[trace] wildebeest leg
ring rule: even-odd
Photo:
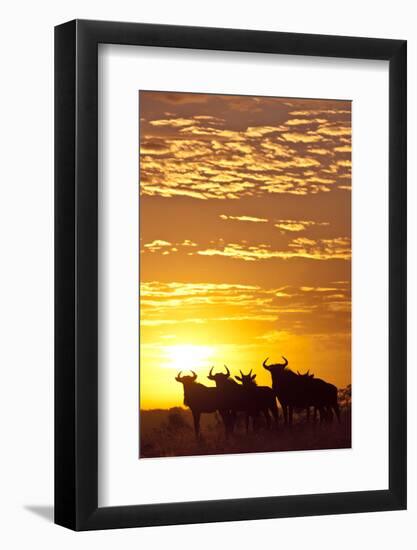
[[[237,416],[236,411],[231,410],[230,413],[230,433],[233,433],[237,422]]]
[[[288,422],[288,412],[287,405],[281,403],[281,407],[283,412],[284,420],[284,424],[287,424]]]
[[[275,422],[275,426],[277,427],[278,425],[279,417],[278,408],[276,404],[276,402],[275,402],[271,405],[270,410],[271,412]]]
[[[333,413],[332,406],[328,406],[327,409],[327,421],[328,423],[332,423],[333,422],[333,418],[334,414]]]
[[[311,422],[310,421],[310,407],[308,406],[306,410],[307,413],[306,416],[307,423]]]
[[[228,412],[224,410],[220,410],[219,412],[223,422],[225,433],[225,437],[227,440],[229,433],[229,414]]]
[[[263,411],[264,416],[265,416],[267,427],[267,429],[270,429],[271,427],[271,419],[268,408],[265,408]]]
[[[293,422],[293,406],[290,405],[289,407],[288,420],[290,426],[292,426]]]
[[[200,435],[200,412],[193,410],[192,412],[193,416],[195,433],[196,438],[199,439]]]
[[[234,411],[230,410],[229,409],[228,418],[228,431],[229,435],[232,434],[233,434],[236,422],[236,414]]]
[[[340,422],[340,411],[339,406],[337,403],[333,405],[333,409],[336,415],[338,422],[339,424]]]
[[[225,433],[225,438],[227,439],[229,437],[231,429],[231,420],[230,411],[226,410],[223,410],[221,413],[224,425]]]
[[[252,410],[249,415],[252,423],[252,432],[254,432],[255,433],[258,429],[259,425],[258,418],[258,414],[257,412]]]

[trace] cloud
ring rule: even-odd
[[[306,119],[300,119],[297,118],[293,119],[289,119],[284,123],[288,126],[302,126],[316,124],[325,123],[327,119],[310,119],[312,118]]]
[[[290,242],[288,246],[294,250],[297,254],[302,256],[320,260],[337,259],[349,260],[351,257],[351,242],[349,238],[345,237],[337,237],[339,238],[327,239],[320,239],[316,240],[303,238],[298,238]]]
[[[314,143],[322,140],[323,138],[319,135],[314,134],[310,134],[304,133],[306,134],[299,133],[293,132],[295,133],[289,133],[287,132],[282,134],[282,136],[285,140],[286,141],[293,143]]]
[[[351,127],[349,126],[340,126],[337,124],[327,124],[315,130],[317,133],[326,136],[350,136],[351,134]]]
[[[153,126],[170,126],[175,128],[176,127],[181,127],[193,125],[195,121],[192,119],[176,118],[172,118],[174,119],[168,119],[152,120],[148,122]]]
[[[352,111],[344,109],[312,109],[308,110],[300,110],[292,111],[288,114],[295,116],[309,116],[332,115],[350,115]]]
[[[327,149],[314,148],[310,148],[308,149],[309,153],[316,154],[321,156],[325,156],[329,155],[333,156],[334,153],[331,150]],[[336,150],[337,148],[333,149]]]
[[[197,245],[196,243],[188,239],[185,239],[181,244],[180,242],[181,246],[188,247],[196,247]]]
[[[310,125],[311,123],[311,119],[299,119],[295,118],[297,119],[291,119],[286,121],[286,125],[293,126],[306,125]]]
[[[351,153],[352,149],[350,145],[342,145],[344,146],[335,147],[334,150],[335,152],[350,153]]]
[[[216,283],[206,282],[194,283],[149,281],[140,283],[140,305],[141,325],[144,329],[154,331],[166,326],[174,328],[184,325],[205,326],[204,330],[213,329],[218,332],[219,323],[223,323],[225,335],[233,323],[252,323],[252,343],[262,340],[268,343],[278,342],[300,331],[304,333],[308,330],[317,333],[317,324],[321,318],[328,317],[339,321],[334,322],[334,328],[340,327],[340,323],[348,323],[350,310],[350,297],[349,284],[343,282],[337,283],[339,299],[334,298],[334,291],[324,290],[325,287],[313,287],[307,292],[296,286],[262,288],[258,285],[227,283]],[[252,345],[245,337],[245,344]]]
[[[288,129],[284,126],[259,126],[255,127],[248,127],[244,134],[247,137],[262,137],[265,135],[280,132],[287,130]]]
[[[300,289],[301,291],[306,292],[313,292],[311,291],[318,292],[331,292],[337,290],[337,288],[327,287],[312,287],[302,286]]]
[[[347,260],[351,259],[351,252],[350,239],[342,237],[333,239],[318,239],[298,238],[290,241],[287,249],[277,250],[271,249],[271,245],[263,244],[250,246],[242,243],[232,243],[221,246],[202,250],[197,250],[196,254],[207,256],[218,256],[229,257],[233,259],[247,261],[252,261],[276,259],[285,259],[302,258],[316,260],[330,260],[334,259]]]
[[[148,251],[153,253],[162,251],[163,253],[167,252],[166,248],[172,246],[172,243],[162,240],[155,240],[149,243],[145,244],[144,245],[144,249],[148,250]]]
[[[339,160],[338,162],[337,160],[337,165],[340,166],[350,168],[351,166],[351,161],[349,160]]]
[[[197,247],[196,243],[188,239],[183,240],[182,242],[178,242],[172,243],[168,241],[158,239],[151,242],[143,244],[141,251],[142,254],[147,252],[156,253],[158,252],[164,255],[167,255],[172,252],[177,252],[181,249],[185,249],[187,250],[191,247]]]
[[[207,115],[196,115],[192,117],[196,120],[200,120],[214,122],[224,122],[224,119],[219,117]]]
[[[175,282],[163,283],[158,281],[142,282],[141,285],[141,296],[156,296],[165,297],[173,294],[177,296],[185,296],[203,294],[209,292],[226,293],[224,292],[236,291],[240,292],[245,291],[259,290],[260,287],[256,285],[232,284],[228,283],[187,283]]]
[[[268,150],[267,153],[272,153],[279,157],[290,158],[296,156],[296,151],[288,146],[281,143],[275,142],[268,139],[264,139],[260,144],[262,148]]]
[[[140,292],[141,316],[145,326],[154,326],[181,323],[196,323],[200,324],[209,322],[251,321],[274,322],[277,318],[276,312],[267,310],[275,300],[274,294],[256,285],[201,283],[183,283],[177,282],[165,283],[154,281],[141,283]],[[205,317],[200,316],[204,311]]]
[[[242,316],[218,317],[213,320],[216,321],[259,321],[272,322],[277,321],[278,317],[275,315],[263,315],[255,314],[253,315]]]
[[[247,222],[259,223],[263,223],[268,222],[268,220],[264,218],[255,217],[251,216],[234,216],[222,214],[221,213],[220,218],[224,220],[231,220]]]
[[[298,232],[305,231],[308,227],[317,226],[327,226],[330,224],[327,222],[321,222],[302,220],[279,220],[273,225],[282,231],[289,232]]]
[[[241,142],[242,141],[238,141],[236,142],[226,142],[222,145],[221,143],[216,143],[216,149],[221,149],[225,147],[230,150],[242,153],[252,153],[254,149],[253,148],[250,144],[246,144]]]
[[[281,99],[189,94],[168,94],[158,93],[151,95],[155,103],[167,101],[177,105],[178,116],[171,112],[152,110],[152,120],[146,122],[146,102],[141,113],[141,124],[140,191],[142,195],[173,197],[182,196],[204,200],[213,199],[235,199],[272,194],[306,195],[327,192],[340,185],[340,178],[350,179],[349,164],[351,130],[349,112],[345,109],[303,109],[287,112],[288,106]],[[350,180],[342,184],[345,189],[349,187]],[[196,102],[202,105],[190,105]]]

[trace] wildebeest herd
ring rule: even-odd
[[[256,382],[256,374],[252,374],[252,370],[247,374],[243,374],[241,370],[239,376],[232,377],[229,369],[225,364],[225,372],[213,373],[214,367],[209,370],[208,379],[216,383],[214,387],[209,387],[197,382],[197,374],[192,370],[192,375],[182,376],[181,370],[175,379],[183,385],[184,393],[184,405],[190,408],[193,418],[196,438],[200,436],[200,418],[202,413],[219,413],[224,425],[226,438],[233,433],[236,423],[238,413],[244,413],[247,433],[252,421],[252,429],[256,431],[259,419],[262,415],[269,429],[273,421],[277,426],[279,421],[278,401],[281,407],[283,414],[284,423],[291,426],[293,422],[293,411],[302,409],[306,411],[307,422],[309,421],[312,407],[315,421],[319,412],[321,422],[332,422],[334,412],[339,422],[340,416],[337,396],[338,392],[336,386],[316,377],[308,372],[303,374],[293,372],[288,366],[288,360],[283,356],[284,363],[267,364],[268,358],[262,363],[263,368],[269,371],[271,375],[272,387],[264,386],[258,386]]]

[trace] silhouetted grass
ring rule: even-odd
[[[201,437],[199,442],[195,438],[191,412],[187,409],[177,408],[166,410],[140,411],[140,458],[226,454],[258,452],[309,450],[347,448],[351,448],[351,412],[350,404],[342,408],[340,425],[335,418],[332,423],[306,422],[305,412],[295,414],[292,428],[284,426],[281,416],[279,425],[269,430],[262,423],[256,432],[251,431],[246,435],[243,416],[238,419],[238,424],[234,434],[226,441],[224,434],[223,424],[218,414],[203,414],[201,418]]]

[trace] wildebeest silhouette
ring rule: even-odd
[[[275,394],[271,387],[263,386],[258,386],[255,380],[256,378],[256,374],[252,374],[252,368],[246,376],[240,369],[240,376],[234,376],[240,382],[246,395],[247,408],[245,412],[246,414],[246,432],[248,432],[250,418],[252,418],[252,424],[254,431],[256,426],[255,425],[260,413],[264,414],[268,429],[271,424],[270,412],[272,415],[277,425],[278,421],[278,411]]]
[[[295,373],[288,368],[288,360],[283,356],[284,363],[280,363],[267,365],[268,358],[264,360],[263,367],[271,373],[272,381],[272,387],[275,392],[283,410],[284,418],[284,422],[292,424],[294,408],[303,408],[308,409],[313,406],[320,410],[322,415],[326,415],[327,419],[332,419],[332,408],[340,422],[340,414],[337,399],[337,390],[336,386],[308,374],[302,375]]]
[[[297,369],[297,373],[302,380],[302,378],[306,379],[310,378],[314,378],[314,374],[309,372],[309,370],[301,374]],[[320,409],[320,421],[322,421],[327,417],[326,412],[322,409]],[[317,415],[318,407],[315,406],[314,409],[313,417],[314,423],[317,419]],[[308,406],[306,410],[307,414],[306,418],[308,423],[310,420],[310,407]]]
[[[222,409],[218,399],[218,393],[217,388],[208,387],[196,382],[197,374],[192,370],[192,376],[181,376],[181,370],[175,378],[176,381],[183,384],[184,392],[184,405],[190,408],[192,413],[194,424],[195,434],[198,439],[200,435],[200,417],[202,413],[213,413],[218,411],[222,417],[227,435],[229,422],[228,413]]]
[[[236,420],[236,414],[239,412],[247,412],[249,405],[247,399],[247,394],[243,390],[242,386],[233,380],[230,376],[230,371],[226,365],[224,365],[226,372],[213,374],[213,367],[211,368],[207,378],[215,382],[218,393],[218,398],[221,405],[227,412],[230,420],[230,432],[233,432],[234,427]]]

